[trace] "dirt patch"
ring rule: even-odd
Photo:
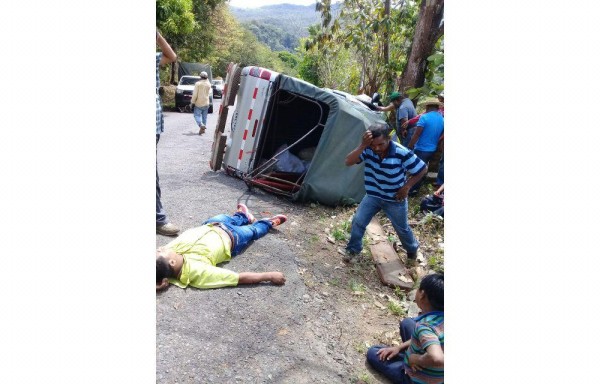
[[[385,286],[380,282],[373,261],[365,245],[361,262],[353,265],[345,265],[338,250],[344,248],[349,237],[352,216],[357,207],[344,207],[334,208],[308,203],[290,219],[286,240],[298,251],[298,272],[307,288],[303,300],[311,309],[305,319],[312,334],[307,336],[324,340],[329,356],[346,367],[352,382],[368,382],[381,379],[369,370],[365,362],[365,353],[369,346],[380,344],[399,344],[398,324],[404,317],[416,315],[417,307],[412,301],[414,291],[408,294]],[[421,245],[420,250],[424,257],[421,266],[425,273],[431,270],[443,272],[444,238],[443,219],[418,212],[419,203],[424,196],[434,190],[431,185],[425,184],[419,196],[409,199],[409,220],[415,234]],[[394,243],[400,257],[405,260],[405,254],[387,217],[381,213],[377,216],[386,233],[389,241]],[[371,241],[365,237],[364,242]]]

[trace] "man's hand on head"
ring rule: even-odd
[[[372,133],[370,130],[368,130],[363,134],[362,139],[361,146],[364,148],[366,148],[371,144],[373,140]]]

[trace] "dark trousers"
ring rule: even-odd
[[[417,150],[413,150],[414,154],[420,159],[428,165],[430,158],[435,154],[435,150],[434,152],[428,152]],[[422,184],[426,177],[425,175],[424,177],[420,180],[410,189],[409,194],[412,195],[416,195],[418,192]]]
[[[405,354],[402,352],[390,360],[385,361],[381,361],[377,353],[378,351],[387,346],[379,345],[370,348],[367,353],[367,360],[371,367],[389,379],[395,384],[411,384],[413,383],[409,376],[405,372],[405,366],[408,367],[404,362]],[[411,339],[414,330],[416,325],[415,321],[411,318],[405,318],[400,324],[400,335],[403,342]]]
[[[157,160],[156,161],[156,225],[158,226],[163,225],[168,223],[167,217],[165,212],[162,206],[161,199],[161,192],[159,184],[159,178]],[[161,135],[157,133],[156,138],[156,146],[157,146]],[[157,147],[156,148],[156,154],[157,152]]]

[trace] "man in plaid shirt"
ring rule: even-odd
[[[161,51],[156,53],[156,145],[159,143],[160,135],[164,130],[164,126],[162,108],[159,93],[160,82],[159,71],[159,67],[175,61],[177,57],[174,51],[158,31],[156,32],[157,42]],[[159,178],[158,171],[156,168],[156,232],[163,235],[172,236],[176,235],[179,232],[179,228],[178,228],[167,220],[167,216],[162,206],[161,199],[161,192],[159,184]]]

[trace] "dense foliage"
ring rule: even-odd
[[[224,76],[228,62],[237,62],[246,65],[256,65],[266,67],[295,76],[297,72],[289,66],[299,61],[273,51],[264,44],[258,41],[257,37],[249,30],[245,28],[233,17],[225,0],[156,0],[157,27],[176,52],[180,61],[209,63],[212,67],[213,76]],[[162,82],[176,82],[175,67],[162,69],[161,78]]]
[[[347,0],[334,4],[329,0],[316,1],[316,6],[302,6],[283,4],[255,9],[230,8],[225,0],[157,0],[157,25],[177,53],[181,61],[210,63],[214,76],[224,76],[228,62],[262,66],[300,78],[319,86],[338,89],[353,93],[371,94],[376,91],[385,94],[397,90],[410,58],[414,58],[415,30],[422,18],[425,0]],[[421,96],[438,95],[443,89],[444,70],[443,21],[442,26],[435,31],[420,31],[420,36],[429,34],[436,42],[423,57],[420,80],[401,87],[414,99]],[[174,66],[170,72],[167,68],[160,78],[174,80]],[[440,5],[443,18],[443,0],[430,1]]]

